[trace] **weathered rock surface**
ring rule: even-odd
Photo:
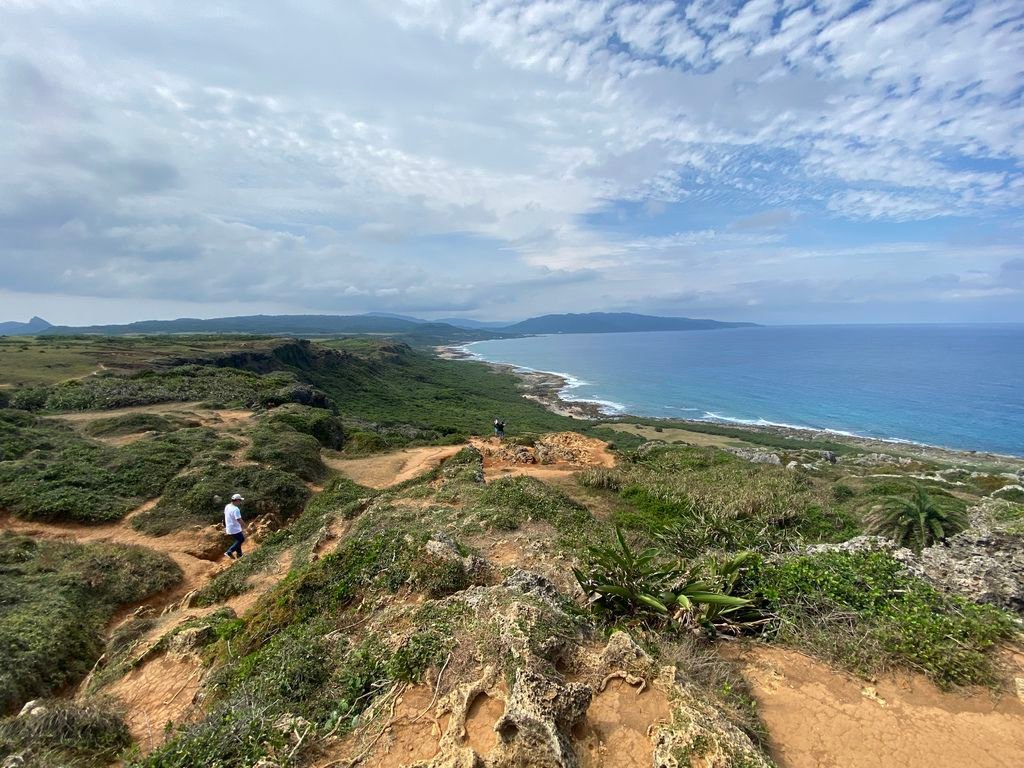
[[[768,464],[775,465],[781,465],[782,461],[778,454],[751,449],[727,449],[733,454],[752,463]]]
[[[614,632],[605,644],[597,643],[566,614],[564,599],[552,582],[538,574],[516,568],[501,585],[469,588],[446,599],[451,609],[469,610],[468,625],[488,627],[485,647],[470,643],[460,644],[446,662],[448,684],[434,694],[434,700],[421,714],[427,723],[447,723],[437,733],[433,757],[401,763],[412,768],[573,768],[593,764],[594,753],[621,756],[615,750],[629,750],[630,765],[676,768],[699,766],[767,768],[772,764],[742,732],[685,680],[685,670],[660,666],[624,632]],[[401,725],[377,738],[377,729],[370,729],[367,765],[390,752],[392,743],[407,748],[413,726],[410,722],[403,736]],[[630,714],[609,731],[602,717],[624,711]],[[481,711],[491,712],[490,719],[481,720]],[[481,739],[481,728],[491,736]],[[352,744],[357,754],[362,744]],[[438,539],[439,551],[446,543]]]

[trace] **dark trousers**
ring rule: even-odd
[[[243,555],[242,549],[242,545],[245,540],[245,535],[241,532],[230,534],[234,540],[232,544],[226,552],[229,557],[236,553],[239,558]]]

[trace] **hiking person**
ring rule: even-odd
[[[224,508],[225,532],[235,540],[224,554],[230,559],[237,559],[243,556],[242,545],[245,540],[240,505],[245,499],[238,492],[232,495],[231,500]]]
[[[496,418],[494,421],[494,430],[496,437],[500,440],[504,438],[505,422]]]

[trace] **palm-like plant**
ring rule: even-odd
[[[921,485],[917,484],[912,498],[894,496],[886,497],[878,508],[872,511],[867,519],[869,533],[890,537],[898,544],[918,550],[945,539],[967,528],[970,522],[965,511],[958,507],[941,508]]]
[[[616,527],[617,547],[590,547],[586,570],[573,569],[580,586],[589,597],[592,606],[617,615],[645,615],[650,618],[667,618],[689,625],[727,623],[726,614],[748,605],[750,601],[726,593],[734,584],[740,567],[746,558],[746,553],[706,570],[705,577],[700,577],[697,566],[678,559],[669,559],[662,550],[652,547],[636,554],[628,545],[620,529]]]

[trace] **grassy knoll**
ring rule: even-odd
[[[120,447],[113,447],[81,435],[65,423],[12,409],[0,410],[0,506],[23,518],[41,520],[65,520],[92,523],[119,519],[146,499],[158,496],[173,477],[197,459],[224,456],[234,447],[234,441],[206,428],[186,428],[145,437]]]
[[[84,676],[102,650],[101,628],[119,606],[135,603],[180,581],[180,569],[168,558],[144,549],[109,545],[81,545],[6,534],[0,537],[0,656],[5,662],[0,671],[0,711],[10,711],[27,699],[52,693]]]
[[[516,379],[477,362],[440,360],[428,353],[415,351],[405,346],[355,339],[330,342],[329,346],[351,354],[353,363],[309,371],[307,378],[334,398],[343,416],[387,426],[405,424],[431,429],[443,434],[487,434],[494,418],[499,416],[507,420],[509,433],[554,431],[580,428],[581,422],[551,413],[538,404],[522,398]]]
[[[154,507],[133,517],[131,521],[133,528],[152,535],[164,535],[190,525],[210,525],[222,521],[223,506],[232,493],[239,492],[246,498],[247,519],[274,514],[280,521],[286,521],[301,512],[311,494],[299,478],[289,472],[252,465],[237,466],[209,463],[195,468],[173,479],[165,485],[161,499]]]
[[[671,445],[653,448],[626,459],[617,470],[589,470],[578,477],[582,485],[617,495],[624,504],[613,516],[612,522],[642,534],[670,536],[683,555],[694,556],[709,549],[786,551],[800,543],[842,540],[859,532],[859,522],[853,514],[835,500],[830,480],[787,470],[780,466],[750,463],[721,450]]]
[[[669,442],[679,440],[698,445],[714,445],[720,447],[727,445],[750,445],[785,450],[827,450],[840,455],[856,451],[849,444],[823,437],[808,438],[783,436],[776,430],[761,430],[708,422],[630,417],[613,423],[614,428],[642,434],[649,439],[660,439]]]

